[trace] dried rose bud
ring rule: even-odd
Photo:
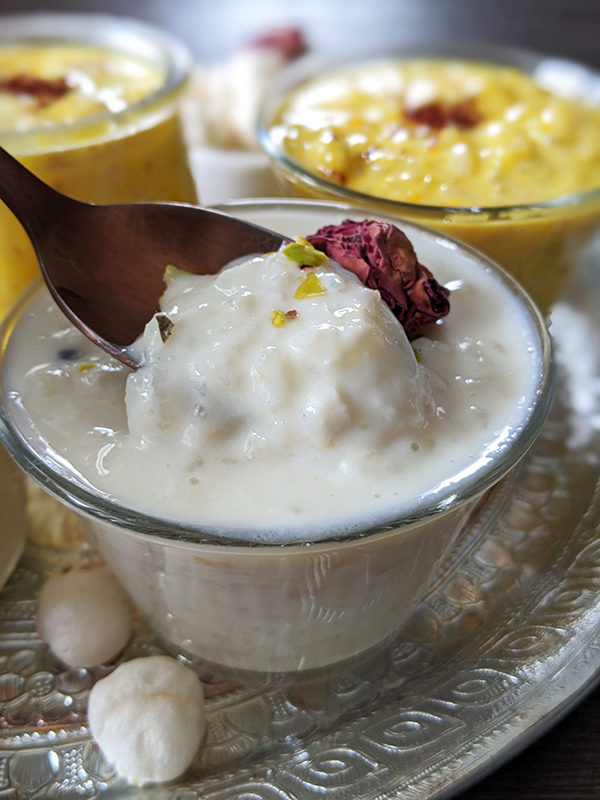
[[[46,105],[54,101],[59,99],[71,89],[71,88],[63,77],[55,79],[45,79],[27,75],[15,75],[9,78],[4,78],[0,79],[0,92],[4,92],[17,95],[28,95],[37,101],[40,106]]]
[[[412,338],[420,328],[445,316],[449,311],[448,290],[437,282],[428,269],[419,263],[412,244],[403,232],[392,224],[373,220],[356,221],[346,220],[339,225],[327,226],[306,238],[315,248],[324,252],[342,266],[355,274],[367,286],[378,291],[406,331]]]
[[[294,319],[297,317],[297,312],[294,308],[285,312],[278,310],[272,310],[270,318],[272,324],[276,327],[280,327],[284,325],[286,321]]]
[[[271,48],[275,50],[281,55],[284,60],[291,60],[305,52],[307,48],[302,32],[297,28],[290,26],[285,26],[277,28],[271,29],[251,40],[249,44],[254,47],[260,47]]]
[[[404,112],[406,117],[413,121],[438,130],[451,125],[455,125],[461,129],[473,127],[481,121],[481,116],[476,109],[473,98],[467,98],[451,105],[446,105],[439,102],[432,102],[413,108],[406,108]]]

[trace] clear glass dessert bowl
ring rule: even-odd
[[[439,562],[459,535],[468,530],[469,514],[495,484],[516,468],[540,431],[548,409],[552,392],[551,342],[543,319],[532,300],[510,276],[486,257],[453,240],[413,224],[388,217],[408,234],[421,260],[447,279],[449,275],[480,275],[501,303],[508,303],[515,314],[515,351],[529,349],[531,399],[509,398],[507,407],[522,404],[516,421],[494,432],[489,443],[460,461],[424,492],[407,496],[397,508],[346,520],[345,528],[332,516],[315,528],[290,527],[287,537],[266,541],[255,534],[251,514],[244,524],[219,528],[202,522],[201,511],[193,524],[169,514],[146,513],[144,503],[128,505],[97,489],[68,462],[68,455],[53,447],[40,433],[9,378],[20,347],[28,347],[28,328],[40,302],[47,305],[43,287],[32,288],[20,299],[5,322],[1,333],[0,440],[24,471],[50,493],[78,513],[99,550],[166,647],[199,663],[246,681],[306,679],[350,665],[377,651],[398,634],[405,620],[425,594]],[[340,223],[343,219],[372,217],[374,213],[342,205],[295,200],[237,201],[221,208],[290,236],[305,235],[324,225]],[[223,509],[238,502],[236,482],[225,478],[220,492]],[[460,277],[450,281],[459,293]],[[348,512],[340,506],[340,520]],[[282,475],[282,492],[288,478]]]
[[[192,58],[186,46],[175,37],[153,25],[125,17],[96,14],[38,12],[0,17],[0,145],[37,175],[58,190],[85,202],[110,203],[158,200],[196,202],[196,192],[190,170],[180,116],[180,99],[190,73]],[[20,225],[7,208],[0,203],[0,316],[38,271],[34,250]]]
[[[479,248],[513,274],[546,313],[600,222],[599,134],[600,128],[600,75],[584,65],[515,48],[484,45],[413,44],[389,53],[361,52],[337,59],[311,56],[291,64],[274,84],[260,112],[258,137],[288,195],[345,202],[430,226]],[[446,84],[426,65],[461,65]],[[409,62],[418,65],[399,79],[394,66]],[[462,67],[490,70],[488,75],[460,74]],[[518,85],[520,81],[531,79],[535,90]],[[561,183],[564,176],[574,177],[572,183]],[[585,135],[581,122],[587,112]],[[573,112],[568,105],[579,104]]]

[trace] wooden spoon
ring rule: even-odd
[[[164,290],[163,275],[166,266],[170,264],[195,274],[213,274],[231,260],[246,255],[274,251],[287,239],[281,235],[214,210],[179,203],[146,203],[99,205],[77,201],[51,188],[0,147],[0,197],[20,221],[34,246],[43,276],[57,304],[76,327],[99,346],[132,368],[139,366],[125,349],[139,336],[157,308],[158,301]]]

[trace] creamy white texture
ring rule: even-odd
[[[313,457],[326,460],[330,469],[349,467],[356,457],[374,453],[408,437],[420,436],[432,407],[425,379],[403,331],[377,292],[366,288],[351,275],[338,273],[330,266],[305,270],[281,252],[230,267],[215,278],[180,273],[170,276],[160,309],[175,326],[164,343],[155,320],[150,323],[135,349],[142,353],[145,366],[127,378],[126,402],[130,436],[126,447],[148,446],[160,452],[161,461],[169,463],[176,448],[180,448],[189,482],[202,481],[206,461],[216,458],[238,463]],[[316,276],[320,294],[296,299],[296,291]]]
[[[457,475],[474,470],[517,434],[534,399],[541,368],[538,336],[520,304],[492,272],[440,246],[440,262],[428,264],[438,279],[452,288],[450,315],[411,343],[377,293],[362,286],[353,276],[327,265],[306,271],[280,253],[233,266],[214,278],[174,275],[161,304],[174,327],[163,343],[156,320],[152,320],[137,347],[146,353],[144,366],[133,374],[98,351],[68,325],[44,294],[20,322],[9,349],[8,379],[17,407],[24,409],[22,427],[29,425],[88,482],[132,509],[260,540],[280,541],[322,538],[391,519],[415,506],[419,497],[450,483]],[[316,274],[325,293],[299,299],[293,296],[308,272]],[[291,313],[282,325],[273,325],[272,311]]]

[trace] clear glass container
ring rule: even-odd
[[[123,17],[87,14],[35,13],[2,17],[0,23],[0,55],[7,53],[0,76],[5,81],[23,78],[22,63],[15,60],[14,73],[10,66],[12,55],[32,47],[49,47],[57,59],[63,48],[78,45],[84,48],[101,48],[115,54],[140,61],[159,74],[151,89],[144,86],[121,102],[98,113],[76,115],[64,122],[59,102],[54,119],[37,127],[29,125],[25,128],[16,118],[10,128],[0,129],[0,144],[42,179],[59,190],[80,200],[101,203],[160,200],[194,202],[196,197],[180,123],[179,100],[192,63],[188,49],[170,34],[143,22]],[[0,316],[22,288],[37,274],[38,268],[33,249],[21,226],[4,205],[0,203]]]
[[[369,64],[422,58],[469,62],[514,67],[540,81],[545,88],[600,106],[600,75],[591,69],[573,62],[515,48],[476,44],[466,45],[416,43],[391,52],[359,52],[345,58],[330,59],[312,55],[289,66],[274,84],[261,110],[258,128],[259,141],[268,155],[287,195],[345,202],[386,214],[396,215],[434,228],[468,243],[481,250],[513,274],[545,313],[556,299],[593,233],[600,226],[600,187],[538,202],[511,204],[492,204],[483,196],[467,206],[427,204],[390,199],[383,184],[380,192],[364,193],[294,160],[287,150],[283,137],[282,111],[291,97],[310,84],[330,78],[340,70],[362,66],[362,76],[368,75]],[[303,112],[308,128],[313,124],[310,108],[314,96],[318,102],[327,100],[327,94],[313,90]],[[399,158],[398,175],[405,168]],[[343,101],[337,100],[338,106],[345,112]],[[382,87],[377,86],[373,96],[377,96]],[[539,138],[548,134],[539,130]],[[577,142],[577,131],[572,139]]]
[[[234,531],[217,536],[205,528],[138,512],[94,490],[73,472],[28,425],[5,380],[0,384],[0,440],[28,475],[81,516],[97,547],[168,649],[248,683],[306,679],[338,671],[373,655],[392,639],[424,594],[439,561],[469,524],[469,515],[488,490],[515,468],[536,438],[548,411],[552,390],[551,345],[545,324],[535,305],[511,277],[485,257],[456,242],[415,225],[401,223],[425,263],[438,259],[466,259],[496,277],[518,303],[524,321],[532,324],[539,346],[539,363],[536,368],[534,401],[523,413],[522,424],[490,452],[431,491],[410,501],[410,507],[340,539],[320,530],[320,538],[288,544],[263,544],[239,540]],[[291,235],[341,221],[357,210],[343,205],[293,200],[238,201],[221,207],[235,215]],[[2,331],[0,372],[10,355],[11,338],[20,332],[20,324],[43,288],[37,287],[21,299],[6,320]]]

